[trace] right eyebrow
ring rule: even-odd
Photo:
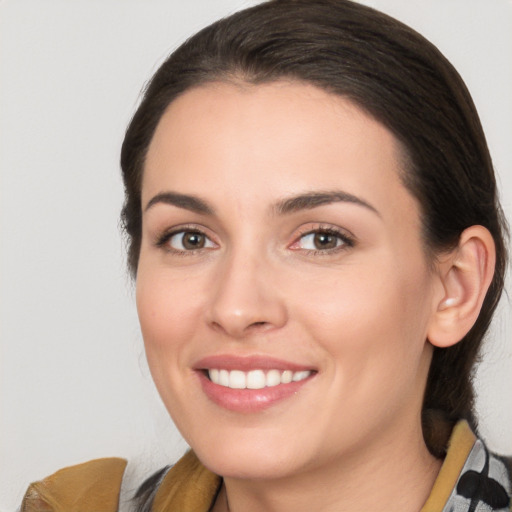
[[[288,214],[303,210],[313,209],[323,205],[340,202],[356,204],[365,208],[371,211],[380,217],[378,210],[366,201],[352,194],[339,190],[332,191],[317,191],[309,192],[281,200],[274,206],[274,210],[279,214]]]
[[[210,215],[214,214],[214,210],[207,202],[200,198],[192,195],[176,193],[168,191],[170,192],[163,192],[156,195],[149,200],[144,210],[145,211],[149,210],[152,207],[157,204],[168,204],[197,213],[205,215]]]

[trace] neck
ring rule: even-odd
[[[309,512],[313,510],[321,512],[355,512],[373,510],[399,510],[403,512],[418,512],[427,499],[441,465],[441,461],[437,460],[429,453],[423,440],[421,426],[417,425],[408,432],[392,439],[384,439],[380,436],[378,441],[370,444],[356,455],[346,455],[339,460],[334,458],[331,462],[302,473],[276,480],[246,480],[226,478],[213,512],[283,512],[292,510],[296,512]]]

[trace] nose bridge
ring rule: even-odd
[[[215,279],[215,286],[211,298],[209,317],[209,322],[217,328],[234,337],[243,337],[250,332],[267,330],[282,326],[286,321],[286,311],[284,302],[281,297],[275,283],[276,270],[272,262],[265,252],[257,250],[249,244],[234,247],[226,253]]]

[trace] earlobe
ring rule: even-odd
[[[448,347],[457,343],[465,336],[477,320],[488,289],[493,278],[495,263],[495,247],[493,238],[489,231],[482,226],[471,226],[461,234],[458,246],[443,259],[438,266],[439,276],[442,286],[442,293],[434,297],[433,312],[427,335],[431,344],[438,347]]]

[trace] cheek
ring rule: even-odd
[[[188,365],[195,346],[193,340],[198,340],[198,316],[202,308],[200,300],[203,295],[196,287],[192,293],[189,280],[172,278],[165,272],[150,266],[151,270],[145,269],[138,274],[136,293],[137,308],[148,364],[153,380],[164,403],[178,428],[183,432],[187,432],[191,427],[187,423],[191,389],[189,381],[191,376]]]
[[[428,287],[429,279],[426,269],[420,265],[413,267],[394,265],[382,257],[379,264],[370,266],[348,267],[324,276],[318,274],[309,283],[302,283],[302,290],[298,287],[288,294],[294,298],[295,316],[303,319],[303,323],[310,332],[311,338],[322,344],[323,348],[343,364],[350,360],[348,366],[354,375],[364,367],[371,365],[388,369],[402,367],[419,360],[424,347],[429,313]]]
[[[341,417],[328,418],[341,429],[347,410],[359,423],[371,422],[373,417],[379,423],[401,416],[399,411],[418,409],[423,392],[429,360],[425,352],[426,322],[426,303],[417,288],[418,280],[391,273],[389,267],[387,274],[364,273],[336,283],[323,293],[316,293],[311,299],[312,308],[309,312],[301,311],[305,326],[326,355],[326,367],[331,389],[330,402],[334,411],[341,410]]]
[[[137,277],[136,298],[139,319],[147,356],[152,372],[159,366],[165,367],[169,365],[170,360],[176,360],[176,364],[180,364],[180,359],[186,355],[187,341],[192,339],[197,323],[198,312],[201,308],[200,302],[202,294],[197,290],[192,293],[186,280],[172,279],[163,272],[156,271],[142,271]]]

